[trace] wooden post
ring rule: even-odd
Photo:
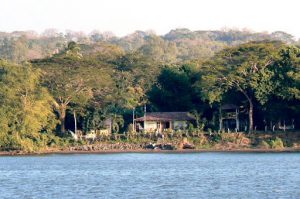
[[[161,120],[160,122],[160,133],[164,132],[163,131],[163,124]]]
[[[239,129],[239,120],[238,113],[239,115],[238,111],[238,108],[236,108],[236,130],[238,133]]]
[[[133,108],[133,132],[135,132],[135,108]]]
[[[144,105],[144,130],[146,133],[146,105]]]

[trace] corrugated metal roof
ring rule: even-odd
[[[148,112],[150,113],[146,113],[146,121],[188,121],[195,120],[195,117],[190,114],[187,112]],[[134,120],[136,121],[144,121],[145,117],[141,117],[136,119]]]

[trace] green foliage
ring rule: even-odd
[[[206,59],[213,56],[215,52],[222,50],[225,46],[233,46],[252,41],[271,40],[279,40],[289,44],[297,44],[292,35],[281,31],[277,31],[270,34],[264,33],[256,33],[245,30],[244,31],[236,30],[204,31],[191,31],[187,29],[178,29],[172,30],[168,33],[162,36],[158,36],[151,32],[137,31],[131,34],[119,38],[110,33],[102,33],[95,31],[88,35],[86,35],[81,32],[69,31],[65,34],[54,29],[47,29],[41,34],[31,31],[15,31],[11,33],[0,33],[0,58],[20,63],[25,60],[38,59],[51,56],[61,50],[69,47],[65,45],[69,42],[76,41],[81,44],[83,50],[82,55],[97,52],[101,52],[99,58],[103,56],[113,57],[116,51],[115,47],[127,52],[140,51],[144,54],[160,62],[171,63],[196,59]],[[76,55],[71,52],[71,56]]]
[[[211,136],[211,140],[214,142],[219,143],[222,139],[221,133],[216,133],[218,134],[212,134]]]
[[[276,61],[271,69],[274,74],[274,75],[271,82],[272,82],[273,87],[275,87],[274,95],[284,99],[293,100],[293,99],[300,100],[300,50],[298,47],[288,46],[286,47],[281,49],[279,57]]]
[[[103,112],[100,110],[92,109],[88,109],[86,114],[84,118],[83,126],[83,130],[87,132],[89,132],[91,130],[96,130],[100,129],[104,127],[104,121],[106,118],[107,117],[105,112]]]
[[[299,61],[297,48],[291,48],[280,42],[253,42],[234,47],[228,48],[216,54],[211,60],[204,64],[200,85],[202,88],[202,95],[204,100],[208,100],[211,104],[214,102],[224,102],[226,98],[230,93],[235,92],[242,94],[247,102],[247,106],[249,111],[249,132],[253,130],[254,111],[257,105],[264,106],[268,106],[267,103],[273,100],[275,96],[282,99],[297,99],[297,94],[299,91],[299,82],[297,82],[297,75],[299,72]],[[235,103],[241,105],[242,101],[237,102],[234,96]]]
[[[188,126],[188,132],[191,133],[195,130],[193,129],[195,129],[193,124],[191,123],[189,123]]]
[[[166,63],[168,64],[177,62],[176,61],[177,53],[177,48],[175,43],[163,40],[160,36],[150,35],[145,38],[146,42],[145,44],[141,46],[138,50],[139,51],[145,56],[157,62]]]
[[[113,114],[112,114],[110,118],[111,118],[112,122],[112,132],[115,133],[119,133],[120,129],[120,128],[124,127],[124,120],[122,116],[121,115]]]
[[[282,139],[278,137],[277,137],[274,139],[270,140],[269,144],[272,149],[283,149],[284,147],[284,145]]]
[[[201,100],[199,95],[197,95],[197,90],[194,89],[193,85],[199,78],[197,75],[197,71],[193,67],[193,65],[184,65],[178,68],[176,67],[167,67],[163,69],[158,77],[157,82],[148,93],[149,101],[158,109],[162,111],[189,111],[195,109],[196,106],[199,110],[201,104]]]
[[[59,116],[61,123],[61,132],[65,131],[65,126],[66,111],[69,109],[75,109],[80,110],[87,106],[88,102],[95,97],[96,94],[100,93],[97,97],[100,98],[104,93],[100,92],[112,83],[110,74],[107,69],[107,64],[91,60],[86,60],[82,58],[79,46],[74,42],[70,42],[67,49],[49,59],[39,60],[34,62],[34,66],[43,70],[43,83],[48,89],[54,98],[54,106]]]
[[[59,118],[61,129],[56,132],[65,132],[65,128],[73,130],[75,120],[79,130],[88,131],[105,127],[104,121],[110,118],[113,132],[118,133],[125,130],[132,131],[132,110],[135,109],[138,116],[143,115],[143,106],[147,104],[147,111],[192,111],[197,119],[195,127],[189,126],[189,134],[197,134],[204,129],[217,129],[217,103],[233,102],[239,106],[247,107],[242,114],[255,116],[253,123],[260,128],[286,121],[292,122],[299,128],[300,101],[300,53],[298,47],[287,45],[294,43],[292,36],[282,32],[268,34],[234,30],[214,31],[191,31],[187,29],[176,29],[163,36],[158,36],[150,32],[138,31],[121,39],[110,34],[94,33],[89,36],[71,31],[64,35],[48,30],[41,36],[30,32],[0,33],[0,57],[19,63],[31,59],[34,68],[25,62],[21,66],[0,60],[0,148],[33,151],[46,146],[64,146],[76,144],[68,138],[60,138],[51,134]],[[214,134],[209,140],[213,143],[218,143],[224,140],[230,142],[235,138],[222,134]],[[260,41],[273,38],[286,42]],[[277,147],[278,140],[271,144]],[[179,137],[185,132],[177,132]]]
[[[4,143],[0,144],[0,148],[8,146],[15,148],[33,150],[35,144],[33,140],[39,138],[41,131],[50,133],[55,126],[55,117],[52,111],[51,104],[53,100],[45,88],[40,85],[40,71],[32,68],[30,64],[18,65],[12,64],[5,61],[0,61],[1,72],[0,73],[0,91],[1,95],[0,102],[1,100],[0,110],[1,114],[0,118],[1,136]]]
[[[268,68],[276,59],[278,55],[278,49],[283,44],[276,42],[254,42],[252,43],[244,44],[237,47],[228,48],[216,54],[212,59],[212,60],[204,64],[203,73],[201,84],[203,88],[203,97],[212,103],[216,101],[221,101],[225,93],[231,90],[235,90],[244,94],[246,98],[254,98],[262,104],[266,103],[269,95],[273,90],[271,79],[273,77],[273,73]]]

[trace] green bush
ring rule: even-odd
[[[5,136],[1,136],[1,142],[0,149],[3,150],[7,151],[16,150],[20,150],[26,152],[31,152],[36,151],[38,147],[32,139],[28,138],[21,138],[18,134],[14,134],[10,135],[6,134]]]
[[[210,139],[212,139],[210,140],[217,143],[221,142],[222,138],[221,134],[223,133],[218,133],[216,134],[212,134]]]
[[[72,146],[80,144],[85,144],[85,141],[77,142],[71,138],[67,137],[65,138],[61,138],[57,136],[52,133],[39,133],[36,137],[28,136],[31,134],[27,135],[21,135],[18,133],[11,133],[9,134],[0,132],[0,151],[10,151],[19,150],[25,152],[34,152],[45,149],[48,147],[61,147]]]
[[[276,139],[270,141],[269,143],[272,149],[280,149],[284,148],[284,145],[282,139],[278,137],[274,138]]]
[[[132,133],[134,129],[133,128],[133,124],[129,124],[127,130],[127,132]]]
[[[193,124],[191,123],[189,123],[188,126],[188,133],[192,133],[195,129]]]

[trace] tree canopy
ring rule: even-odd
[[[239,46],[225,49],[218,53],[209,61],[205,65],[202,72],[203,74],[201,83],[200,83],[203,88],[203,98],[209,100],[210,103],[222,101],[228,92],[233,90],[241,93],[248,103],[249,111],[249,130],[253,131],[253,110],[255,104],[264,105],[275,95],[281,97],[288,98],[292,96],[297,96],[297,80],[294,78],[298,75],[293,73],[297,71],[297,66],[290,64],[296,61],[291,59],[296,55],[295,54],[291,55],[286,53],[290,53],[291,49],[287,46],[280,42],[250,42],[252,43],[243,44]],[[296,48],[292,48],[296,52]]]
[[[9,63],[5,61],[0,61],[0,91],[1,95],[0,100],[0,148],[10,147],[16,149],[33,150],[34,146],[33,139],[40,139],[41,132],[52,132],[56,124],[56,120],[51,107],[53,100],[47,89],[41,86],[40,81],[41,74],[40,70],[33,69],[30,64],[18,65]]]
[[[238,107],[242,107],[248,123],[248,130],[252,131],[256,125],[261,130],[264,123],[279,123],[283,120],[292,122],[299,129],[300,99],[300,51],[289,36],[282,33],[271,35],[255,34],[237,31],[205,31],[195,32],[184,29],[177,29],[163,36],[158,36],[150,32],[137,32],[121,39],[111,35],[95,34],[89,37],[71,32],[66,36],[58,35],[46,39],[49,47],[47,53],[43,51],[37,56],[33,56],[29,63],[25,61],[28,57],[26,53],[32,52],[21,45],[30,45],[34,50],[39,44],[33,38],[29,41],[28,36],[15,38],[3,39],[0,48],[3,53],[1,57],[11,61],[0,60],[0,100],[1,104],[0,121],[0,147],[23,148],[31,149],[35,147],[35,140],[41,140],[44,135],[49,136],[53,133],[64,137],[67,130],[81,130],[87,133],[92,130],[99,130],[105,127],[107,121],[111,122],[111,127],[114,133],[126,132],[132,120],[132,113],[133,109],[138,117],[144,115],[144,106],[151,111],[184,111],[193,112],[205,129],[219,130],[216,124],[216,118],[220,117],[217,108],[226,103],[233,103]],[[273,38],[281,37],[280,41],[261,40]],[[78,37],[77,41],[65,42],[74,37]]]

